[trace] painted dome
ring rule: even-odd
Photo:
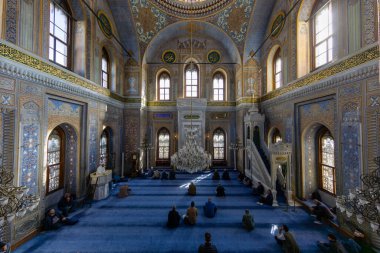
[[[169,14],[182,18],[190,18],[208,16],[212,15],[234,2],[234,0],[150,0],[158,7]]]

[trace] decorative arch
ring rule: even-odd
[[[319,175],[320,157],[319,151],[320,147],[320,138],[324,132],[328,132],[334,140],[333,131],[323,124],[318,122],[314,122],[309,125],[302,133],[301,138],[301,178],[299,179],[302,183],[301,189],[298,189],[303,192],[298,192],[297,194],[302,197],[307,198],[311,193],[320,188],[320,183],[321,175]],[[325,201],[329,202],[328,195],[324,194],[325,198]]]
[[[172,79],[169,70],[163,68],[158,71],[157,70],[156,79],[156,100],[160,100],[164,101],[171,100],[172,98],[172,83]]]
[[[99,164],[103,164],[104,165],[106,169],[114,169],[114,163],[113,158],[114,160],[113,145],[113,132],[111,128],[107,126],[102,132],[100,136],[99,149]]]
[[[161,127],[157,132],[157,141],[156,139],[157,146],[156,151],[156,165],[167,166],[171,165],[170,164],[170,144],[171,138],[169,130],[165,127]]]
[[[277,127],[273,127],[273,129],[272,127],[268,133],[268,144],[274,144],[278,142],[282,141],[282,137],[281,133]]]
[[[274,63],[274,58],[277,52],[281,49],[279,44],[275,44],[270,50],[267,57],[267,93],[273,91],[275,86],[274,85],[274,72],[275,68]]]
[[[54,127],[50,133],[48,133],[46,158],[47,163],[46,184],[46,192],[51,193],[63,188],[65,192],[70,192],[75,193],[77,192],[78,168],[78,148],[77,150],[78,142],[78,137],[77,133],[75,129],[71,124],[63,123],[55,127]],[[60,162],[61,166],[59,172],[59,177],[58,187],[54,187],[49,190],[49,176],[51,176],[55,169],[50,167],[55,164],[51,162],[53,162],[54,154],[49,152],[49,139],[52,134],[59,134],[62,145],[60,148]]]
[[[224,130],[220,127],[218,127],[213,131],[212,138],[212,150],[213,164],[216,165],[225,165],[226,163],[226,135]]]

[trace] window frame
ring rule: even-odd
[[[283,68],[281,53],[281,48],[278,48],[275,53],[273,57],[273,63],[272,61],[273,71],[272,76],[273,84],[272,91],[273,91],[282,87],[283,87]],[[280,60],[280,71],[277,71],[277,67],[276,61],[279,60]],[[280,79],[278,88],[277,86],[276,79],[276,75],[279,75]]]
[[[226,161],[226,135],[225,131],[221,128],[216,128],[218,129],[215,129],[212,135],[212,154],[213,162],[222,162]],[[215,145],[214,136],[219,133],[222,133],[223,137],[223,147],[215,147]],[[220,158],[216,159],[215,156],[215,150],[218,149],[223,149],[223,158]]]
[[[102,50],[101,67],[101,85],[103,88],[110,89],[110,71],[111,69],[110,58],[107,50],[103,47]],[[106,72],[103,68],[103,59],[105,59],[107,63],[107,70]],[[104,82],[104,80],[103,75],[105,74],[107,75],[107,79],[106,80],[107,84],[105,87]]]
[[[48,46],[49,50],[48,57],[49,61],[54,63],[66,69],[71,69],[72,51],[72,19],[70,14],[69,7],[66,1],[62,1],[59,5],[54,1],[50,1],[49,8],[49,12],[52,4],[54,7],[54,16],[56,12],[56,8],[59,8],[64,13],[67,18],[67,29],[66,34],[67,38],[67,42],[65,42],[60,39],[50,32],[52,23],[51,19],[51,15],[49,18],[49,41]],[[56,61],[56,55],[58,51],[56,49],[57,40],[63,44],[67,47],[67,66],[61,64]],[[54,50],[54,54],[53,59],[50,59],[50,49],[52,48]],[[52,47],[51,48],[50,40],[51,36],[54,40],[54,47]],[[56,26],[54,21],[53,25]]]
[[[220,71],[218,71],[214,73],[212,80],[212,100],[215,101],[225,101],[225,92],[226,78],[224,74]],[[217,77],[218,76],[222,77],[217,80],[222,80],[222,88],[215,88],[215,81]],[[215,91],[217,90],[218,97],[222,96],[222,99],[215,99]],[[219,94],[222,93],[221,95]]]
[[[200,72],[199,67],[194,63],[192,62],[187,64],[184,70],[184,80],[185,78],[184,92],[185,98],[199,98],[200,94],[200,82],[199,84],[200,76]],[[191,85],[193,84],[188,85],[187,72],[191,70],[188,69],[192,66],[193,66],[197,73],[197,80],[196,78],[197,84],[195,85]],[[187,87],[196,87],[196,95],[194,96],[192,95],[193,91],[191,91],[191,96],[188,96]],[[196,79],[190,79],[192,81]],[[190,71],[193,72],[195,71]]]
[[[60,138],[60,151],[59,149],[60,155],[60,162],[58,163],[49,165],[49,161],[48,160],[49,156],[49,145],[47,145],[47,163],[46,184],[46,195],[53,193],[64,188],[64,181],[65,161],[65,144],[66,140],[65,137],[66,137],[64,132],[61,127],[57,126],[59,127],[54,128],[50,134],[49,135],[48,140],[48,144],[51,135],[56,133]],[[55,165],[59,164],[59,177],[58,182],[59,180],[58,188],[57,188],[53,190],[49,190],[50,180],[50,166],[57,166]],[[55,151],[50,151],[51,152],[57,152]]]
[[[170,74],[166,71],[164,71],[160,73],[158,77],[158,100],[161,101],[170,101],[171,99],[171,78]],[[165,80],[164,77],[167,76],[168,82],[169,82],[168,87],[162,87],[161,82],[162,79]],[[164,98],[161,97],[161,93],[162,89],[164,93]],[[166,96],[167,94],[168,98],[166,100]]]
[[[162,164],[166,164],[170,162],[170,156],[171,140],[171,136],[170,132],[167,128],[163,127],[164,128],[160,128],[157,133],[157,149],[156,153],[157,161],[155,161]],[[168,146],[163,146],[165,149],[165,147],[168,149],[167,158],[161,158],[160,155],[160,149],[161,145],[160,144],[160,136],[162,133],[167,134],[169,138],[168,142]]]
[[[107,168],[107,164],[109,163],[110,153],[110,136],[109,132],[105,129],[102,133],[100,137],[99,148],[99,164],[101,164],[103,163],[105,168]],[[105,161],[103,160],[102,162],[102,150],[104,150],[103,147],[102,142],[102,138],[104,135],[106,139],[105,148],[106,153],[105,154]]]
[[[336,177],[335,156],[335,141],[333,137],[328,129],[324,127],[324,128],[319,131],[318,136],[318,184],[318,188],[322,191],[334,196],[336,196]],[[323,154],[322,145],[322,141],[325,136],[327,136],[331,137],[334,142],[334,167],[322,163]],[[333,184],[333,193],[328,190],[324,188],[323,181],[323,166],[330,168],[332,170],[333,180],[332,178]]]
[[[333,20],[332,8],[332,4],[330,0],[324,1],[316,4],[313,8],[311,16],[311,27],[310,31],[312,31],[310,34],[311,40],[310,38],[311,44],[311,66],[313,70],[318,69],[332,62],[333,61],[334,45],[334,28],[332,20]],[[328,36],[317,44],[316,39],[316,27],[318,14],[325,8],[328,8],[329,14],[328,13],[329,18],[329,22],[327,26],[328,32],[329,32]],[[327,58],[325,63],[317,66],[317,59],[316,50],[317,46],[323,44],[321,43],[326,42],[327,50],[323,53],[326,53]],[[329,39],[331,39],[331,48],[329,48]],[[329,52],[331,49],[331,59],[329,59]],[[330,30],[331,27],[331,32]]]

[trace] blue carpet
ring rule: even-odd
[[[91,208],[79,210],[76,215],[80,220],[78,224],[64,227],[57,231],[43,232],[18,248],[13,252],[63,253],[129,252],[197,252],[198,245],[204,241],[204,233],[208,230],[212,235],[212,241],[217,247],[220,252],[263,252],[268,253],[281,251],[270,232],[273,225],[287,224],[298,242],[302,252],[319,252],[316,245],[316,240],[326,240],[328,232],[335,232],[325,225],[315,225],[312,218],[300,208],[286,210],[282,208],[276,208],[255,204],[259,200],[251,195],[251,190],[238,181],[236,172],[232,172],[230,181],[219,181],[225,186],[227,197],[223,198],[214,197],[216,185],[220,182],[211,180],[209,174],[178,174],[176,180],[131,179],[128,183],[132,190],[130,196],[121,199],[117,198],[117,187],[108,199],[94,203]],[[199,213],[197,225],[193,227],[182,225],[176,229],[169,229],[165,227],[168,212],[174,203],[181,215],[185,213],[191,201],[195,202]],[[254,216],[256,226],[255,230],[248,232],[241,228],[241,218],[246,208],[250,209]],[[210,195],[218,208],[217,216],[211,219],[204,216],[202,206]],[[197,196],[188,196],[186,186],[191,180],[195,180],[197,187]]]

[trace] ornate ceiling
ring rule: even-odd
[[[109,5],[120,36],[120,40],[124,43],[125,47],[136,53],[134,55],[137,61],[141,60],[147,48],[159,33],[165,33],[167,27],[184,21],[189,22],[193,21],[207,23],[217,30],[221,30],[225,38],[220,38],[238,49],[241,56],[248,54],[244,51],[251,51],[255,45],[246,45],[246,41],[254,42],[256,45],[263,38],[270,14],[276,0],[174,0],[108,0]],[[252,28],[257,23],[261,28]],[[260,16],[259,20],[254,18],[254,15]],[[205,37],[210,30],[205,29]],[[250,34],[253,30],[257,34]],[[166,34],[170,37],[174,34]],[[257,39],[253,41],[252,36]]]

